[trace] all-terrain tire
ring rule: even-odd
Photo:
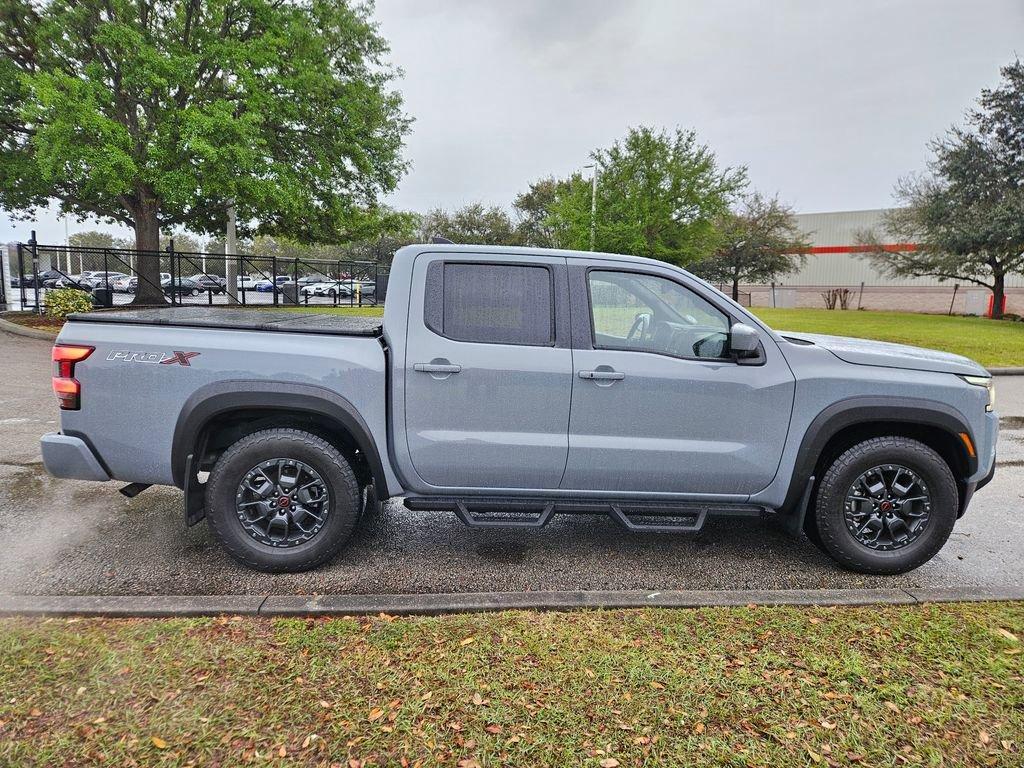
[[[275,427],[248,435],[229,447],[219,458],[212,470],[206,485],[205,506],[209,529],[215,538],[235,560],[254,569],[270,572],[293,572],[313,569],[332,559],[350,538],[360,517],[362,506],[360,487],[350,464],[336,448],[321,437],[296,429]],[[277,547],[258,541],[247,533],[236,512],[236,495],[244,475],[261,462],[279,458],[295,459],[309,465],[321,476],[329,492],[326,521],[322,529],[306,542],[287,547]]]
[[[839,456],[826,471],[817,490],[814,522],[824,550],[843,567],[860,573],[884,575],[904,573],[920,566],[932,558],[946,542],[957,518],[959,499],[956,483],[949,467],[942,457],[923,443],[905,437],[887,436],[869,439],[852,447]],[[916,539],[901,547],[890,551],[879,551],[859,542],[845,522],[845,507],[847,494],[860,475],[872,468],[886,464],[900,465],[919,475],[928,486],[931,502],[927,524]]]

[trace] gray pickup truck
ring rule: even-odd
[[[711,515],[773,518],[795,533],[803,531],[842,566],[866,573],[889,574],[914,569],[938,553],[975,492],[994,472],[997,428],[991,377],[983,367],[962,356],[885,343],[774,331],[712,287],[682,270],[658,261],[609,254],[429,244],[402,248],[394,257],[383,318],[196,308],[98,312],[71,317],[54,346],[54,388],[61,406],[61,431],[41,439],[45,467],[56,477],[131,483],[121,491],[130,496],[155,483],[183,488],[187,523],[206,519],[215,538],[241,563],[272,572],[318,567],[340,551],[368,506],[399,495],[410,510],[451,510],[469,526],[541,527],[557,512],[608,514],[631,531],[693,532]]]

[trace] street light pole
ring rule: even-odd
[[[589,249],[592,253],[595,249],[596,223],[596,204],[597,188],[599,169],[599,164],[589,164],[583,167],[593,169],[592,178],[591,220],[590,221],[590,247]]]

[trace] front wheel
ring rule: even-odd
[[[833,462],[824,475],[817,493],[815,521],[822,548],[843,566],[854,571],[871,574],[897,574],[909,571],[929,561],[946,542],[957,518],[959,499],[953,474],[944,459],[923,443],[905,437],[890,436],[869,439],[848,449]]]
[[[233,558],[254,569],[271,572],[303,571],[317,567],[332,558],[350,538],[360,515],[362,504],[359,485],[350,464],[335,447],[322,438],[296,429],[280,428],[261,431],[241,439],[222,454],[211,472],[206,491],[206,505],[208,524],[214,536]]]

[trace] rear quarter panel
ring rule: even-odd
[[[376,338],[270,332],[69,322],[58,337],[58,343],[82,344],[96,347],[92,355],[75,369],[82,386],[81,410],[61,412],[62,431],[86,438],[104,462],[114,478],[130,482],[173,485],[171,454],[174,430],[186,400],[197,390],[209,384],[232,380],[298,383],[319,386],[336,392],[355,406],[377,440],[389,483],[393,482],[383,443],[387,431],[385,397],[385,355]],[[178,352],[198,352],[188,359],[188,364],[155,362],[162,357],[171,358]],[[118,353],[152,353],[154,363],[112,356]]]

